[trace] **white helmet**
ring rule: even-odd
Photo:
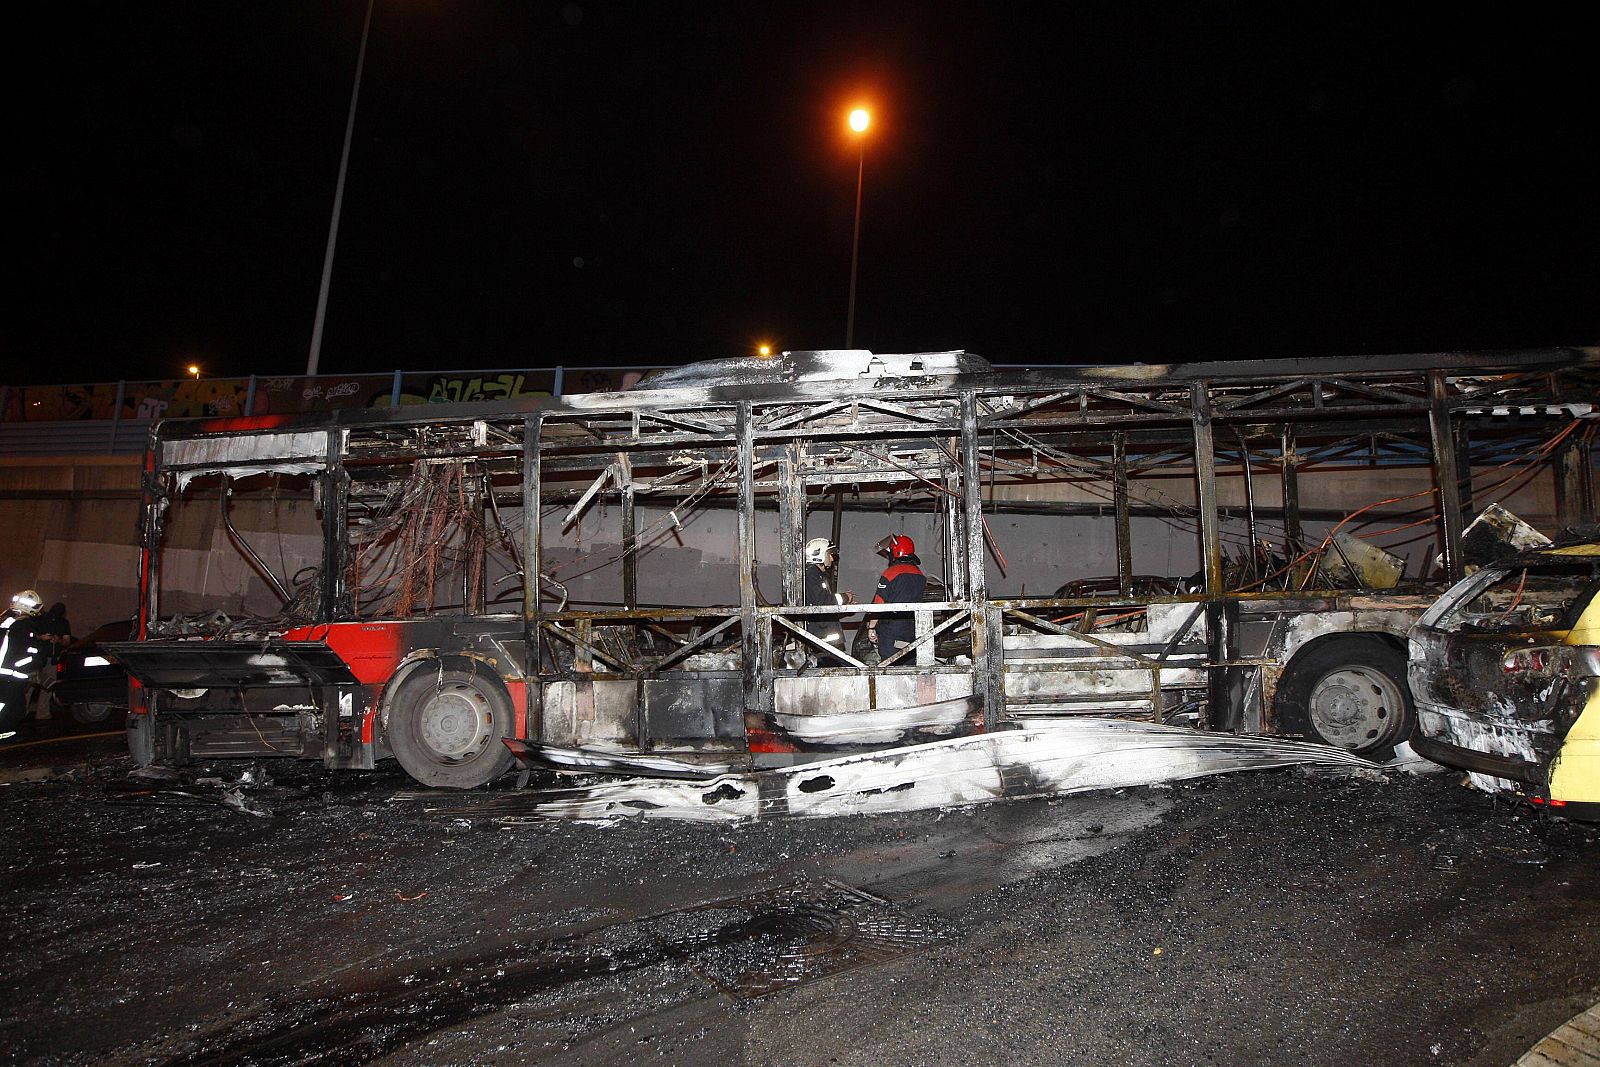
[[[27,589],[12,597],[12,606],[21,616],[35,616],[40,612],[43,606],[40,594],[32,589]]]
[[[827,554],[836,547],[827,539],[819,537],[807,541],[804,548],[804,561],[808,564],[825,565]]]

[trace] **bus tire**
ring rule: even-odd
[[[428,787],[462,789],[480,787],[507,772],[515,760],[501,739],[513,734],[514,722],[511,701],[499,679],[466,663],[454,669],[420,668],[404,679],[392,699],[387,717],[386,736],[395,757],[410,776]]]
[[[1293,656],[1278,686],[1274,704],[1275,718],[1280,729],[1381,761],[1392,758],[1395,746],[1413,736],[1417,718],[1408,685],[1405,653],[1389,640],[1374,635],[1351,635],[1324,638]]]

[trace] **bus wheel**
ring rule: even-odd
[[[465,789],[481,786],[507,772],[514,761],[511,752],[500,741],[514,732],[511,702],[499,680],[473,669],[421,669],[404,679],[395,695],[387,719],[387,739],[400,765],[418,782],[433,787]]]
[[[1417,720],[1406,680],[1406,658],[1402,651],[1384,638],[1368,635],[1349,635],[1322,640],[1293,658],[1278,687],[1274,708],[1279,726],[1287,731],[1305,733],[1308,738],[1379,760],[1392,759],[1394,747],[1411,737]]]

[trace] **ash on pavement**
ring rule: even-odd
[[[450,1064],[704,1062],[825,1064],[1114,1063],[1504,1064],[1600,996],[1600,849],[1592,830],[1499,809],[1446,776],[1363,779],[1294,771],[1245,774],[1175,786],[997,805],[965,811],[748,825],[523,823],[502,828],[492,818],[428,814],[398,770],[338,774],[291,761],[188,767],[180,776],[132,777],[124,759],[55,760],[48,781],[0,777],[4,981],[0,1044],[11,1062],[63,1064]],[[0,748],[0,770],[24,756]]]

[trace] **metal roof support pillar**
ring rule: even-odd
[[[1595,505],[1592,480],[1592,454],[1587,442],[1578,443],[1574,440],[1579,434],[1570,434],[1555,451],[1553,467],[1555,504],[1558,528],[1564,530],[1595,521]]]
[[[1113,434],[1113,481],[1118,584],[1121,596],[1131,596],[1133,592],[1131,550],[1131,532],[1129,514],[1129,489],[1125,433],[1118,432]]]
[[[1461,554],[1462,521],[1463,517],[1457,461],[1458,455],[1447,402],[1446,386],[1443,371],[1434,370],[1427,373],[1429,398],[1429,423],[1435,482],[1438,499],[1440,523],[1440,545],[1447,579],[1453,583],[1463,577]]]
[[[972,606],[974,692],[982,701],[986,729],[993,730],[1004,715],[1004,656],[1000,611],[989,603],[987,594],[986,561],[979,458],[980,444],[975,394],[963,391],[960,402],[961,430],[962,496],[965,514],[965,567],[967,578],[967,595]]]
[[[1298,457],[1293,424],[1284,423],[1281,432],[1282,466],[1281,471],[1286,556],[1292,559],[1299,555],[1303,538],[1298,487]]]
[[[347,614],[350,607],[344,577],[346,562],[345,546],[347,529],[346,518],[348,478],[342,463],[342,432],[335,427],[328,430],[326,469],[322,477],[323,491],[322,533],[324,546],[320,617],[332,622]]]
[[[542,544],[542,524],[540,520],[542,490],[539,447],[543,415],[536,412],[525,417],[523,428],[522,467],[522,513],[524,518],[521,554],[523,575],[524,661],[522,665],[526,686],[527,719],[523,734],[530,740],[542,740],[543,717],[542,712],[543,687],[540,677],[544,670],[541,608],[542,604],[540,580]]]
[[[1237,727],[1243,709],[1232,705],[1229,684],[1231,672],[1227,666],[1234,658],[1235,635],[1231,616],[1224,601],[1223,559],[1220,535],[1216,485],[1214,434],[1208,388],[1204,382],[1196,382],[1191,388],[1195,465],[1205,592],[1206,637],[1208,652],[1208,703],[1203,727],[1211,729],[1232,729]],[[1162,708],[1152,708],[1152,717],[1159,721]]]
[[[626,610],[635,610],[638,606],[638,592],[637,528],[634,486],[630,454],[624,451],[615,454],[616,474],[619,486],[620,501],[623,605]]]
[[[767,620],[760,615],[756,601],[755,578],[756,557],[755,546],[754,426],[751,403],[744,401],[739,403],[736,413],[737,455],[739,472],[737,486],[740,610],[745,712],[763,721],[772,709],[770,634],[767,630]]]
[[[798,441],[792,441],[783,447],[778,466],[778,503],[783,602],[789,605],[804,604],[805,489],[803,479],[804,445]]]

